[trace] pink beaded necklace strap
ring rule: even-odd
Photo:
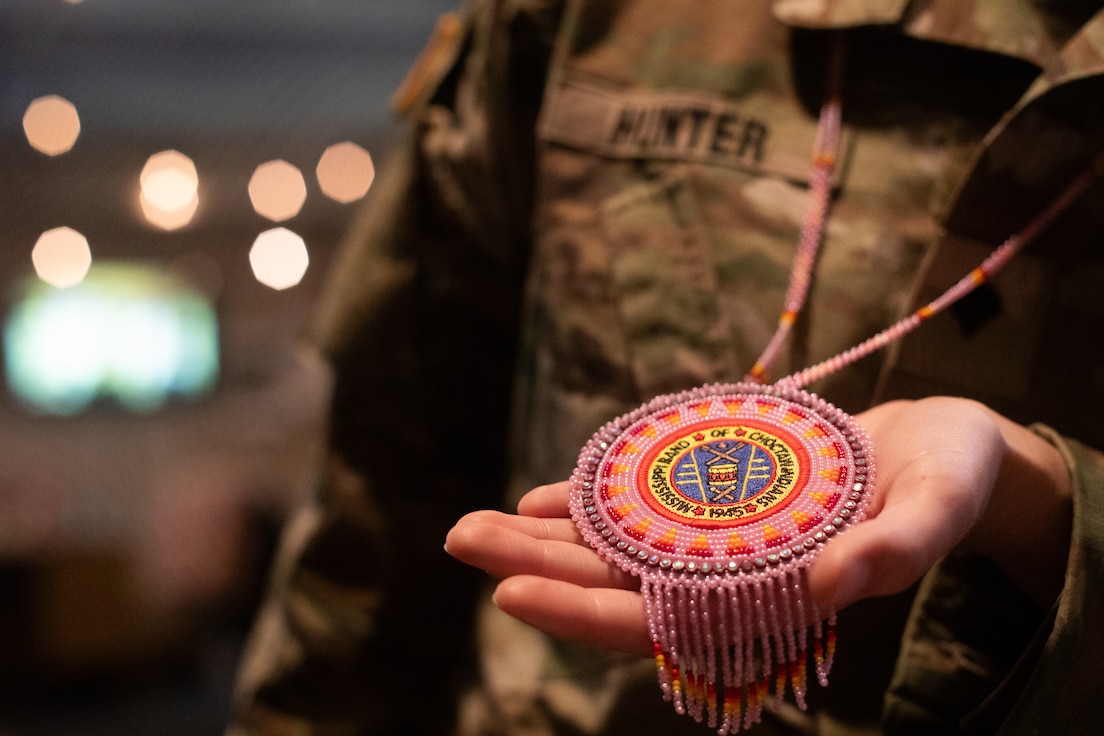
[[[876,335],[853,347],[821,362],[783,378],[777,383],[801,387],[833,373],[893,343],[918,327],[925,321],[948,308],[995,275],[1017,254],[1051,225],[1053,221],[1073,203],[1095,180],[1104,174],[1104,153],[1101,153],[1064,188],[1062,192],[1022,230],[1006,239],[978,266],[938,297]]]
[[[821,108],[811,164],[808,207],[803,222],[781,314],[775,331],[761,355],[754,363],[745,380],[762,381],[789,336],[793,325],[804,306],[817,256],[824,234],[841,136],[841,107],[840,97],[843,73],[843,44],[837,39],[833,47],[829,63],[829,87],[826,100]]]
[[[841,136],[843,57],[842,43],[837,36],[829,64],[829,89],[819,117],[810,173],[809,202],[804,219],[778,324],[766,347],[747,374],[744,380],[761,382],[782,349],[807,298],[817,255],[823,242]],[[938,297],[869,339],[830,358],[780,379],[778,383],[801,387],[833,373],[893,343],[967,295],[998,272],[1018,253],[1051,225],[1104,171],[1104,153],[1100,153],[1061,193],[1024,228],[1004,241],[978,266]]]

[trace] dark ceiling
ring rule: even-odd
[[[27,102],[46,91],[72,100],[90,127],[132,133],[226,133],[246,131],[265,135],[369,128],[389,124],[385,103],[439,13],[451,8],[454,0],[235,0],[85,0],[74,6],[62,0],[6,0],[0,4],[0,26],[3,30],[3,96],[0,109],[5,128],[17,123]]]

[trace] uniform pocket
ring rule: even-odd
[[[719,286],[709,231],[703,225],[693,190],[682,167],[672,167],[661,180],[638,183],[610,199],[602,207],[602,227],[611,249],[611,280],[617,298],[628,351],[628,361],[639,390],[646,396],[705,383],[738,378],[739,368],[732,331],[719,302]]]

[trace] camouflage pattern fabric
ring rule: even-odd
[[[1104,19],[1100,4],[1069,0],[744,0],[472,0],[430,45],[432,59],[405,90],[411,139],[373,192],[321,311],[314,339],[335,367],[330,449],[315,502],[292,518],[239,677],[233,734],[692,734],[706,731],[659,700],[652,664],[551,640],[496,611],[482,593],[487,582],[440,551],[445,531],[465,510],[512,506],[531,486],[567,477],[581,443],[601,424],[659,392],[743,376],[777,322],[806,198],[806,175],[831,34],[846,36],[845,143],[826,240],[810,299],[775,376],[814,363],[866,338],[954,282],[1029,218],[1104,145]],[[855,605],[841,617],[841,646],[831,688],[815,692],[809,714],[786,709],[761,727],[761,734],[1100,733],[1104,725],[1093,701],[1100,689],[1104,482],[1102,404],[1104,380],[1094,339],[1104,323],[1104,253],[1096,240],[1104,218],[1104,187],[1095,187],[989,286],[894,347],[812,387],[853,413],[888,398],[946,394],[976,397],[1059,445],[1076,479],[1075,531],[1065,589],[1052,612],[1036,611],[983,560],[954,554],[909,595]]]

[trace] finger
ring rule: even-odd
[[[587,587],[632,588],[637,586],[632,577],[600,559],[589,546],[584,544],[570,519],[548,520],[513,516],[496,512],[476,512],[461,519],[447,535],[445,547],[447,552],[459,560],[485,571],[495,578],[502,579],[515,575],[538,575]]]
[[[574,522],[569,518],[522,516],[524,515],[509,514],[491,510],[482,510],[468,513],[455,524],[453,529],[462,532],[470,527],[475,527],[482,531],[486,531],[484,527],[500,527],[512,530],[541,540],[569,542],[586,545]],[[453,536],[451,531],[449,537]]]
[[[652,648],[642,598],[638,592],[619,589],[586,588],[565,582],[530,576],[515,576],[502,581],[495,591],[494,600],[500,609],[552,636],[644,657],[650,656]]]
[[[567,480],[558,483],[541,486],[535,488],[522,497],[518,505],[518,513],[522,515],[547,518],[558,517],[570,517],[568,499],[570,484]]]

